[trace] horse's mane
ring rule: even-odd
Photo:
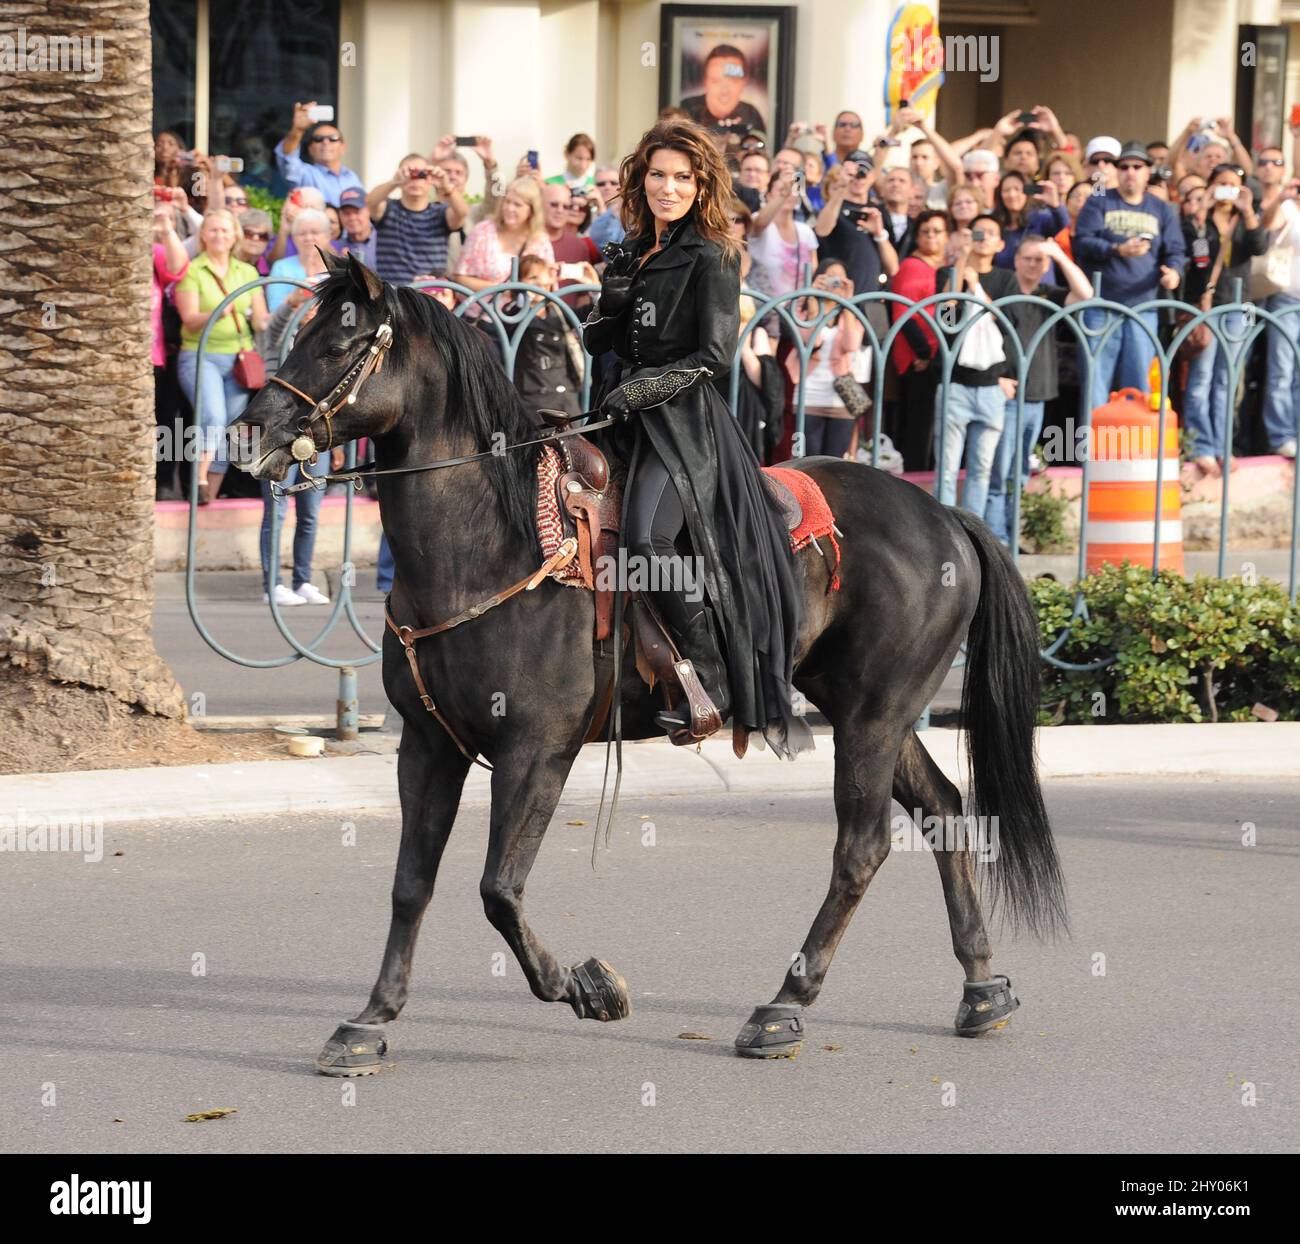
[[[392,365],[403,366],[409,363],[412,336],[423,336],[433,343],[447,379],[447,400],[444,416],[452,425],[470,433],[477,452],[533,439],[540,431],[480,330],[447,311],[438,301],[421,291],[382,282],[381,315],[390,319],[394,329],[394,341],[390,353]],[[484,463],[506,525],[536,546],[536,461],[539,448],[534,448],[495,454]],[[334,270],[318,290],[323,310],[332,310],[356,296],[358,279],[350,266]]]

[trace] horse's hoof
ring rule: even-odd
[[[1006,1027],[1011,1015],[1020,1005],[1008,977],[998,976],[986,981],[965,982],[962,1001],[958,1009],[955,1024],[956,1035],[966,1037],[978,1036]]]
[[[340,1024],[322,1050],[316,1061],[317,1070],[323,1075],[339,1077],[355,1077],[378,1073],[384,1069],[384,1057],[388,1051],[388,1042],[384,1035],[384,1026],[346,1022]]]
[[[737,1054],[742,1057],[770,1059],[795,1057],[802,1047],[805,1029],[801,1005],[772,1003],[756,1007],[734,1042]]]
[[[607,963],[594,957],[571,969],[574,989],[570,1002],[578,1018],[589,1018],[609,1023],[627,1017],[632,1009],[629,992],[622,976]]]

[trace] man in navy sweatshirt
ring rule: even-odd
[[[1146,192],[1152,161],[1141,143],[1129,142],[1118,157],[1118,188],[1092,194],[1078,217],[1072,249],[1075,260],[1088,276],[1101,274],[1098,296],[1131,307],[1156,299],[1179,286],[1186,259],[1182,230],[1174,207]],[[1157,312],[1150,310],[1126,316],[1097,350],[1090,401],[1091,410],[1108,402],[1110,390],[1128,387],[1148,391],[1148,373],[1155,354]],[[1109,324],[1114,313],[1094,310],[1083,313],[1085,328],[1098,331]]]

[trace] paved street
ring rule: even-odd
[[[284,819],[190,826],[181,807],[174,828],[108,830],[101,864],[66,856],[0,854],[0,903],[9,917],[0,958],[12,1067],[0,1081],[0,1149],[7,1151],[754,1151],[1294,1151],[1300,1143],[1295,1030],[1299,781],[1090,780],[1053,782],[1048,791],[1071,895],[1073,936],[1054,945],[1000,938],[995,967],[1010,974],[1025,1004],[1001,1036],[961,1042],[949,1030],[961,990],[935,868],[922,854],[894,852],[841,946],[800,1058],[756,1064],[732,1057],[730,1042],[752,1005],[773,993],[825,890],[833,832],[830,796],[666,796],[625,805],[611,850],[589,867],[594,802],[562,805],[528,886],[532,926],[566,963],[599,954],[625,974],[636,1009],[624,1023],[602,1026],[531,998],[514,961],[492,974],[502,943],[484,919],[476,890],[486,836],[483,810],[466,810],[451,840],[417,959],[411,1004],[393,1030],[395,1069],[350,1083],[316,1077],[310,1064],[336,1022],[360,1009],[380,960],[397,832],[391,820],[358,819],[356,846],[342,846],[338,819]],[[182,1115],[221,1106],[239,1113],[214,1123],[184,1124]],[[641,845],[641,815],[655,822],[655,846]],[[1258,846],[1240,845],[1245,821],[1257,826]],[[1243,1106],[1241,1081],[1253,1083],[1257,1105]],[[191,974],[194,954],[206,956],[206,976]]]

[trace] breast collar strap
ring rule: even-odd
[[[313,433],[313,425],[322,419],[325,423],[327,442],[321,449],[327,453],[334,445],[332,419],[344,407],[354,404],[366,379],[381,371],[386,352],[393,344],[394,334],[390,320],[386,319],[375,331],[372,341],[362,358],[350,368],[326,398],[318,401],[289,382],[277,376],[269,377],[270,381],[286,389],[315,409],[313,413],[300,419],[298,426],[300,434],[292,443],[290,450],[296,461],[314,463],[318,452]]]

